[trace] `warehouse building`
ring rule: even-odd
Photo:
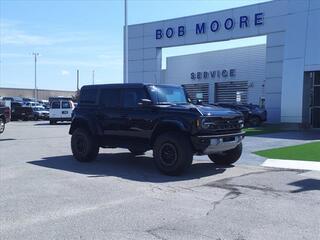
[[[276,0],[268,2],[215,12],[129,26],[128,32],[129,42],[129,57],[128,62],[129,82],[163,83],[172,84],[184,84],[189,92],[196,98],[202,98],[210,103],[221,101],[237,101],[265,105],[268,112],[268,121],[273,122],[293,123],[310,125],[315,128],[320,127],[320,24],[320,1],[316,0],[297,1],[293,0]],[[266,35],[266,45],[261,45],[173,57],[168,58],[166,69],[162,71],[162,49],[165,48],[245,38]]]
[[[30,98],[34,98],[35,94],[34,89],[20,88],[0,88],[0,97],[13,97]],[[51,97],[63,96],[66,97],[72,97],[76,95],[76,91],[53,90],[41,89],[37,89],[37,92],[38,100],[48,100],[50,96]]]

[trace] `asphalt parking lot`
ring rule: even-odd
[[[124,149],[102,149],[96,162],[90,163],[78,163],[71,156],[70,146],[69,125],[57,125],[51,126],[44,122],[12,122],[8,124],[5,133],[0,136],[0,182],[1,186],[0,203],[0,223],[1,239],[163,239],[230,239],[234,240],[257,239],[299,239],[320,240],[320,172],[266,168],[259,166],[262,159],[251,154],[251,150],[259,150],[269,145],[288,145],[312,140],[292,137],[284,134],[282,138],[270,137],[247,137],[244,142],[245,150],[243,157],[234,167],[224,168],[216,166],[205,157],[197,157],[189,171],[181,177],[169,177],[160,174],[154,167],[150,151],[146,156],[133,157]]]

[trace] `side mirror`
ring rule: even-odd
[[[203,103],[204,102],[200,99],[197,99],[196,104],[198,105],[202,105]]]
[[[149,99],[141,99],[139,103],[139,106],[144,107],[151,106],[152,105],[152,101]]]

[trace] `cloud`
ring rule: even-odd
[[[66,70],[62,70],[61,73],[64,77],[65,76],[70,75],[70,72]]]
[[[64,43],[87,40],[85,39],[83,34],[79,33],[60,33],[60,36],[46,36],[38,34],[32,34],[21,29],[21,23],[17,22],[0,19],[1,37],[1,44],[6,45],[48,45],[54,45]]]

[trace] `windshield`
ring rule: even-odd
[[[149,90],[152,100],[155,104],[187,104],[187,98],[185,92],[183,88],[178,86],[164,86],[158,85],[156,86],[151,86],[150,85]]]

